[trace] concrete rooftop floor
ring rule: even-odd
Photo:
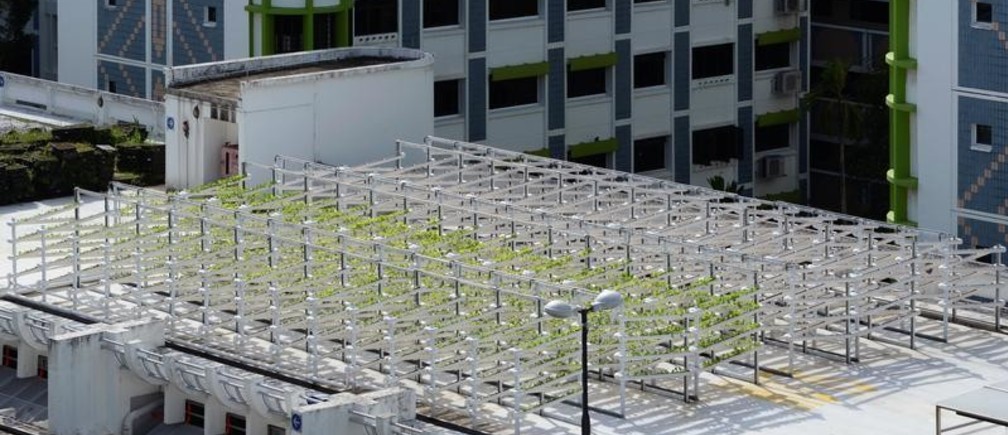
[[[948,343],[924,339],[917,339],[917,349],[862,339],[860,349],[861,362],[848,365],[842,361],[796,352],[794,378],[763,374],[759,385],[716,374],[706,373],[701,377],[700,402],[687,404],[678,398],[630,389],[625,420],[593,412],[593,434],[911,434],[935,433],[935,403],[993,383],[1008,381],[1008,335],[951,325]],[[0,278],[10,273],[9,221],[15,217],[27,216],[69,202],[69,197],[30,203],[0,207],[0,222],[5,235],[0,246]],[[526,420],[521,432],[529,434],[581,433],[577,426],[557,419],[531,415]],[[614,384],[591,382],[591,405],[610,410],[618,409],[618,391]],[[787,357],[782,348],[767,345],[761,359],[761,365],[779,369],[786,369]],[[1008,434],[1008,429],[981,423],[951,434]],[[578,421],[579,408],[565,405],[547,411]],[[926,334],[941,335],[941,327],[938,321],[923,320],[920,327]],[[967,421],[945,413],[942,421],[948,426]],[[726,367],[734,373],[751,378],[752,372],[742,367]],[[820,343],[820,347],[839,352],[843,343]],[[886,337],[906,341],[906,337],[894,334]],[[451,433],[430,427],[431,433]],[[679,388],[677,382],[668,384],[668,388]]]

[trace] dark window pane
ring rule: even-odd
[[[755,52],[755,70],[759,71],[764,70],[789,67],[791,64],[791,49],[792,43],[783,43],[757,46]]]
[[[634,87],[639,88],[666,85],[666,52],[656,53],[642,54],[634,57]]]
[[[651,2],[666,1],[664,0],[634,0],[634,3],[647,3]]]
[[[725,44],[697,47],[692,48],[692,79],[698,79],[734,74],[734,53],[733,44]]]
[[[606,68],[596,68],[587,70],[575,71],[568,71],[567,76],[567,97],[570,98],[592,95],[603,94],[607,93],[606,78]]]
[[[460,24],[459,17],[459,0],[424,0],[423,7],[423,27],[428,28],[456,25]]]
[[[529,77],[516,79],[493,81],[489,81],[489,108],[492,109],[538,103],[538,97],[539,77]]]
[[[634,172],[640,172],[664,169],[666,166],[666,157],[667,136],[661,136],[659,137],[641,139],[634,141]]]
[[[875,0],[852,0],[850,3],[849,15],[852,20],[868,22],[880,24],[888,24],[889,18],[889,5],[887,1]]]
[[[985,2],[976,2],[976,21],[982,23],[991,23],[993,20],[993,7],[991,3]]]
[[[574,158],[567,157],[569,161],[581,164],[604,168],[608,168],[607,158],[608,154],[604,153]]]
[[[184,423],[188,425],[199,427],[204,427],[205,417],[204,404],[190,400],[185,400],[185,418]]]
[[[396,0],[356,0],[354,3],[354,32],[355,36],[382,34],[387,33],[393,33],[398,31],[398,13]]]
[[[452,80],[436,81],[434,84],[434,113],[436,117],[460,114],[460,79]]]
[[[274,15],[275,36],[274,47],[277,54],[303,51],[303,18],[300,16]]]
[[[244,417],[234,414],[228,413],[226,416],[225,435],[244,435],[246,432],[246,421]]]
[[[567,0],[567,10],[570,11],[584,10],[589,9],[604,8],[606,5],[606,0]]]
[[[539,14],[538,7],[538,0],[489,0],[489,20],[496,20],[532,16],[536,16]]]
[[[335,13],[330,13],[326,14],[317,14],[313,17],[314,23],[313,27],[314,37],[314,49],[326,49],[336,47],[335,38],[335,26],[334,26],[336,15]]]
[[[986,125],[978,124],[976,127],[976,133],[975,142],[978,144],[991,145],[993,144],[992,135],[992,128],[990,125]]]
[[[781,148],[785,148],[790,146],[790,138],[791,124],[783,124],[767,127],[757,127],[755,130],[755,150],[758,152]]]
[[[841,167],[840,160],[840,148],[838,144],[826,141],[812,140],[809,145],[810,151],[810,164],[812,168],[825,171],[832,171],[839,172]]]
[[[697,130],[692,133],[692,163],[699,165],[710,165],[715,161],[727,162],[734,158],[738,159],[741,155],[741,147],[739,129],[735,126],[725,126],[708,129]]]
[[[205,19],[206,23],[211,24],[217,24],[217,11],[216,7],[208,6],[206,9],[206,15]]]

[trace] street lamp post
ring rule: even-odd
[[[581,332],[581,376],[582,392],[581,405],[582,409],[581,430],[582,435],[590,435],[591,431],[588,398],[588,354],[587,350],[588,338],[588,313],[594,311],[601,311],[614,309],[622,305],[622,294],[611,290],[603,290],[596,297],[589,307],[576,307],[565,301],[555,300],[547,303],[544,309],[547,315],[556,318],[570,318],[576,313],[580,314]]]

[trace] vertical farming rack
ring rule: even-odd
[[[358,167],[335,167],[279,156],[272,166],[244,165],[243,175],[173,195],[116,183],[104,193],[79,190],[73,204],[11,223],[13,265],[9,292],[111,322],[154,316],[166,319],[169,337],[203,351],[335,389],[367,389],[404,383],[416,389],[426,413],[464,413],[475,422],[503,406],[517,432],[524,414],[574,400],[579,392],[579,325],[543,315],[544,304],[557,298],[583,305],[604,288],[622,292],[626,305],[616,312],[591,314],[590,370],[619,390],[621,415],[625,410],[628,386],[661,385],[689,400],[698,397],[700,372],[721,366],[748,367],[757,383],[761,354],[787,355],[782,371],[791,371],[795,352],[809,351],[850,361],[858,359],[860,339],[880,339],[915,347],[918,320],[923,314],[942,322],[963,321],[1001,331],[1004,313],[1002,249],[960,250],[954,237],[649,178],[466,143],[430,138],[423,143],[398,142],[391,158]],[[822,343],[840,344],[841,352],[815,348]]]

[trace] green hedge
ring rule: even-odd
[[[34,195],[34,190],[32,187],[31,174],[27,166],[16,162],[4,161],[0,161],[0,204],[9,204],[16,203],[31,199]]]
[[[48,146],[15,155],[6,155],[0,163],[0,203],[6,204],[35,199],[41,199],[68,195],[73,193],[74,186],[92,190],[104,190],[113,177],[115,166],[115,153],[103,150],[87,143],[53,143]]]
[[[117,175],[117,180],[140,185],[158,185],[164,183],[165,173],[165,146],[161,144],[144,144],[121,144],[116,146],[117,156],[116,171],[122,175]]]
[[[143,144],[147,137],[147,130],[140,124],[128,124],[96,129],[90,125],[75,125],[47,130],[38,128],[11,131],[0,134],[0,204],[6,204],[69,195],[75,187],[99,191],[105,190],[111,180],[116,179],[140,185],[155,185],[164,183],[165,148],[163,144]],[[113,148],[95,146],[104,144],[115,145]]]

